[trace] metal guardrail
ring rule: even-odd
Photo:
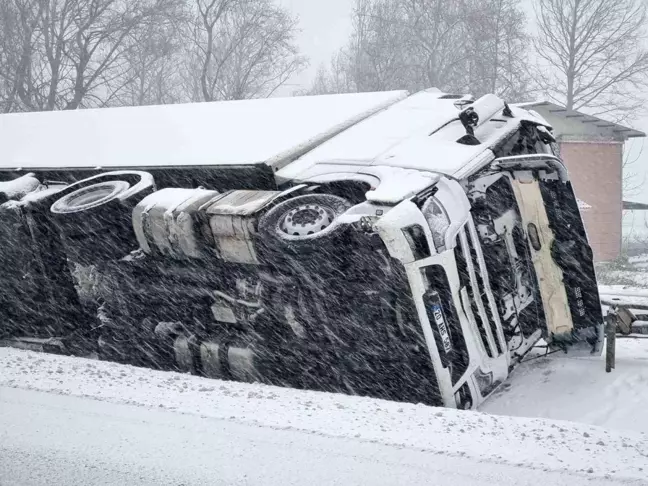
[[[623,307],[632,309],[637,310],[648,311],[648,303],[632,303],[631,298],[627,298],[624,300],[614,300],[607,298],[601,298],[601,303],[606,306],[613,307]]]
[[[615,367],[615,355],[616,339],[620,337],[625,338],[648,339],[648,314],[635,314],[636,311],[648,311],[648,304],[641,302],[634,302],[607,299],[602,297],[601,302],[604,306],[609,306],[608,312],[605,317],[606,331],[606,372],[611,372]],[[625,297],[630,300],[631,298]]]

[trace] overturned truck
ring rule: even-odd
[[[177,370],[211,377],[463,408],[478,406],[537,343],[570,353],[600,353],[603,343],[603,323],[591,252],[567,172],[553,150],[552,128],[536,113],[511,105],[492,95],[477,99],[430,90],[418,93],[392,92],[0,116],[0,338],[5,344],[87,356],[165,370]]]

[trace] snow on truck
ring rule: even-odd
[[[183,371],[211,377],[463,408],[473,408],[485,399],[540,339],[550,348],[572,353],[600,353],[603,340],[603,320],[590,249],[568,174],[553,150],[552,128],[539,115],[490,95],[477,99],[430,90],[417,93],[391,92],[8,115],[0,116],[0,340],[9,345],[85,355],[142,366]],[[92,300],[83,295],[79,274],[99,276]]]

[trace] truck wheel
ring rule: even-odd
[[[329,243],[335,242],[346,230],[348,226],[338,224],[337,219],[351,207],[350,203],[341,197],[325,194],[310,194],[296,197],[283,202],[274,207],[259,220],[259,232],[266,246],[272,250],[285,251],[301,254],[324,248]]]
[[[127,181],[115,180],[95,184],[81,188],[61,198],[54,203],[51,208],[52,213],[57,214],[66,214],[89,210],[107,203],[114,200],[121,194],[130,188],[130,184]]]
[[[117,171],[98,175],[78,182],[66,188],[61,196],[50,206],[50,214],[62,238],[67,255],[71,260],[84,265],[90,265],[104,261],[122,258],[139,247],[132,226],[132,211],[136,204],[155,190],[153,178],[150,173],[137,171]]]

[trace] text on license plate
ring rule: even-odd
[[[442,309],[439,305],[434,305],[432,308],[434,319],[439,332],[440,338],[442,342],[444,350],[447,355],[452,350],[452,346],[449,334],[446,323],[444,317]]]

